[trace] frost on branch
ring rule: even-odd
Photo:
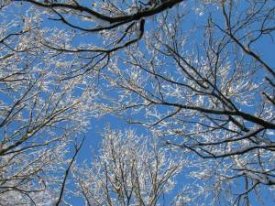
[[[76,134],[88,125],[88,116],[92,113],[112,113],[126,120],[130,123],[144,126],[167,144],[167,148],[179,151],[188,158],[191,172],[189,176],[193,179],[199,192],[195,194],[188,191],[190,187],[183,188],[182,195],[178,195],[177,204],[200,204],[202,199],[210,201],[214,205],[227,200],[229,205],[250,205],[252,201],[267,202],[264,195],[270,190],[274,192],[274,77],[275,77],[273,56],[274,50],[274,0],[260,1],[253,0],[245,1],[232,0],[224,1],[185,1],[177,0],[157,1],[107,0],[94,2],[90,1],[44,1],[26,0],[24,1],[1,4],[3,11],[8,13],[14,8],[32,7],[41,15],[34,15],[30,11],[24,19],[3,23],[1,30],[1,61],[3,71],[1,92],[10,98],[2,98],[1,106],[3,131],[2,154],[8,155],[14,149],[19,149],[30,141],[35,140],[39,143],[57,136],[67,140],[69,136]],[[94,98],[100,94],[100,106]]]
[[[101,148],[94,161],[90,164],[81,165],[83,169],[75,168],[75,176],[78,187],[79,194],[86,201],[88,205],[158,205],[164,195],[174,190],[175,185],[174,178],[181,170],[185,163],[178,158],[172,157],[172,154],[168,154],[164,148],[160,148],[156,141],[156,139],[137,135],[132,130],[122,131],[114,131],[107,128],[103,136],[103,140]]]
[[[249,194],[256,195],[259,190],[262,195],[265,191],[274,189],[274,166],[273,162],[275,145],[273,132],[275,128],[274,119],[274,61],[270,60],[274,52],[274,14],[274,2],[270,1],[263,2],[253,1],[240,7],[240,1],[223,1],[214,3],[209,2],[204,5],[204,15],[201,17],[189,12],[190,7],[181,5],[182,10],[161,15],[152,24],[152,28],[148,29],[143,38],[143,44],[130,46],[120,55],[112,59],[109,70],[104,73],[106,78],[110,82],[107,89],[116,88],[112,90],[118,96],[110,104],[114,112],[119,114],[130,122],[145,126],[166,141],[169,147],[187,152],[196,160],[198,158],[209,163],[201,164],[200,170],[205,171],[209,165],[217,163],[217,171],[207,178],[213,182],[207,185],[221,185],[220,194],[215,196],[222,198],[221,192],[231,194],[232,204],[249,204]],[[260,46],[265,44],[269,45],[268,50]],[[203,177],[197,175],[205,173],[197,173],[195,178]],[[241,184],[239,188],[232,185]],[[211,194],[207,191],[201,195]],[[263,201],[260,194],[259,202]],[[215,187],[212,192],[218,191]],[[231,185],[232,190],[228,191]]]
[[[0,39],[0,142],[0,205],[52,205],[60,187],[60,180],[70,158],[70,146],[76,137],[87,129],[88,118],[94,115],[93,110],[95,104],[92,100],[96,93],[95,89],[87,86],[83,78],[77,78],[63,82],[62,70],[67,69],[71,66],[61,59],[54,59],[51,51],[44,47],[37,36],[41,35],[44,31],[37,28],[41,19],[40,14],[31,9],[23,16],[15,12],[20,11],[8,6],[0,12],[1,16]],[[13,9],[13,13],[9,14],[10,9]]]

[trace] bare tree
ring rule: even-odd
[[[39,42],[39,32],[43,32],[35,27],[40,20],[40,14],[31,9],[22,15],[9,5],[2,5],[0,13],[1,17],[0,42],[0,132],[0,205],[48,205],[55,201],[63,172],[67,166],[67,161],[71,161],[69,156],[70,146],[75,142],[75,138],[86,130],[87,120],[91,113],[93,103],[90,98],[94,95],[93,89],[86,87],[81,78],[62,82],[62,72],[55,70],[66,64],[64,60],[56,62],[51,52]],[[14,14],[9,14],[9,9],[13,9]],[[31,12],[31,18],[27,15]]]
[[[27,6],[34,5],[42,11],[45,11],[43,21],[56,26],[61,30],[65,30],[70,39],[78,39],[81,35],[81,39],[85,39],[85,43],[75,43],[79,40],[72,42],[66,38],[57,40],[58,36],[56,32],[48,32],[43,35],[41,39],[44,45],[54,50],[59,54],[63,53],[70,54],[75,54],[82,59],[82,64],[69,70],[64,78],[72,78],[83,74],[88,73],[92,70],[99,70],[103,68],[108,64],[110,59],[113,54],[120,51],[124,48],[137,42],[142,39],[144,33],[146,20],[154,16],[179,4],[182,0],[154,1],[156,2],[138,1],[126,1],[122,0],[116,1],[102,0],[94,2],[92,1],[82,1],[70,0],[66,1],[38,0],[24,0],[19,3]],[[12,4],[17,5],[18,1],[12,1]]]
[[[171,148],[177,148],[190,155],[190,160],[196,169],[191,175],[196,179],[209,179],[208,185],[198,194],[205,196],[213,192],[213,204],[218,204],[222,196],[226,199],[230,196],[229,205],[251,205],[251,195],[260,199],[265,191],[274,189],[274,152],[275,148],[274,137],[274,75],[274,62],[272,58],[274,51],[274,14],[275,10],[274,1],[269,0],[188,1],[173,0],[159,1],[124,1],[126,0],[89,2],[75,1],[49,1],[23,0],[23,5],[33,5],[42,12],[43,23],[39,24],[40,30],[39,42],[46,50],[53,52],[51,57],[63,64],[59,82],[72,81],[79,78],[92,77],[93,71],[99,72],[97,83],[106,94],[100,98],[103,112],[113,112],[130,122],[144,125],[154,133],[164,139]],[[48,20],[58,28],[52,30],[47,27]],[[188,194],[194,202],[199,200],[193,194]],[[12,2],[11,6],[18,5],[18,2]],[[182,198],[185,203],[188,198]]]
[[[84,199],[87,205],[119,205],[123,206],[130,205],[143,205],[149,206],[158,205],[163,201],[164,195],[172,191],[175,185],[174,178],[180,171],[184,162],[168,153],[165,149],[158,146],[154,138],[145,137],[136,135],[133,131],[129,130],[124,132],[107,129],[103,135],[102,147],[91,165],[87,164],[80,167],[76,167],[74,171],[78,183],[79,193]]]
[[[200,158],[208,161],[197,168],[203,172],[194,172],[194,178],[198,174],[213,174],[207,177],[211,182],[208,187],[216,185],[212,190],[217,201],[227,189],[231,188],[232,200],[228,205],[251,205],[250,193],[261,198],[258,194],[274,188],[274,152],[275,148],[274,137],[274,63],[270,58],[274,51],[274,5],[272,1],[251,1],[245,3],[237,1],[221,1],[223,2],[202,4],[198,14],[190,13],[190,6],[182,7],[174,13],[164,13],[159,15],[156,23],[160,27],[152,29],[144,35],[144,47],[139,45],[133,45],[124,50],[124,53],[111,60],[108,71],[103,74],[110,83],[108,89],[119,88],[112,92],[118,94],[117,98],[110,105],[116,113],[126,119],[131,123],[141,124],[146,126],[167,141],[167,145],[173,147],[196,154]],[[268,49],[262,48],[264,44],[270,45]],[[217,170],[210,173],[210,168]],[[238,188],[233,184],[240,184]]]

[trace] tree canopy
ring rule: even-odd
[[[159,205],[160,195],[167,195],[165,186],[178,185],[183,190],[171,193],[175,200],[168,204],[183,205],[219,205],[267,205],[275,202],[274,192],[275,178],[275,124],[274,119],[275,89],[275,63],[274,59],[275,45],[275,2],[270,0],[98,0],[0,0],[0,7],[0,205],[53,205],[70,204],[70,197],[78,197],[88,205]],[[83,138],[89,129],[92,119],[100,120],[104,115],[112,115],[120,121],[126,121],[130,127],[145,133],[148,141],[140,142],[140,136],[131,131],[112,131],[112,124],[103,135],[102,148],[97,152],[101,155],[85,167],[77,161],[77,155],[85,142]],[[159,163],[164,170],[155,170],[151,168]],[[178,173],[185,178],[176,178]],[[173,153],[177,158],[170,158]]]

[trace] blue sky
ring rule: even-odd
[[[124,121],[113,115],[107,115],[99,119],[95,119],[91,120],[91,125],[89,130],[86,135],[86,144],[84,145],[79,157],[79,162],[85,159],[92,160],[91,154],[95,154],[100,145],[101,139],[100,133],[103,133],[104,127],[109,126],[113,129],[124,129],[133,128],[139,133],[147,133],[141,126],[131,125],[128,124]],[[274,53],[269,51],[275,51],[275,45],[270,38],[264,38],[264,39],[254,46],[254,47],[261,55],[266,61],[273,65],[274,65]],[[181,190],[183,185],[190,183],[191,180],[185,175],[188,175],[185,170],[181,175],[178,176],[178,184],[174,192],[170,194],[166,197],[166,201],[163,205],[168,205],[167,201],[168,202]],[[192,27],[192,25],[204,24],[206,20],[205,15],[191,14],[191,20],[193,15],[193,21],[185,22],[186,23],[185,27]],[[263,189],[263,198],[265,201],[267,206],[271,206],[273,203],[272,195],[267,190]],[[255,198],[256,193],[251,193],[250,196],[254,206],[259,205]],[[235,189],[236,192],[243,187],[243,181],[244,180],[240,179]],[[148,20],[146,26],[147,30],[154,29],[152,24]],[[88,35],[86,38],[81,38],[77,40],[80,42],[87,42]],[[249,112],[253,112],[253,108],[246,107],[245,110]],[[201,34],[197,34],[196,38],[198,42],[202,36]],[[219,14],[217,13],[216,19],[219,24]],[[205,201],[210,201],[211,196],[207,199],[206,197]],[[216,10],[215,6],[213,6],[212,10]],[[215,12],[213,18],[215,18]],[[222,20],[220,23],[223,24]],[[221,203],[222,205],[226,203]]]
[[[148,133],[142,126],[130,125],[126,122],[115,116],[116,115],[109,115],[105,115],[99,119],[93,118],[91,119],[89,128],[85,136],[85,143],[78,157],[78,162],[87,161],[92,161],[94,156],[97,152],[100,146],[101,140],[101,134],[106,126],[109,126],[113,129],[126,129],[130,128],[134,129],[138,133]],[[271,38],[267,38],[255,45],[255,49],[257,49],[264,59],[272,65],[275,65],[275,53],[269,51],[275,51],[275,45]],[[178,184],[174,192],[168,195],[165,201],[164,205],[168,205],[168,203],[176,193],[180,191],[183,184],[190,183],[190,179],[186,178],[184,171],[178,178]],[[91,38],[91,35],[87,34],[77,38],[76,37],[75,44],[84,44],[91,43],[89,44],[98,43],[99,38],[95,37]],[[200,23],[204,23],[205,19],[203,14],[202,16],[193,14],[194,22],[189,21],[190,27],[193,23],[197,24]],[[273,202],[272,198],[269,192],[265,191],[263,194],[267,206],[272,206]],[[53,21],[45,21],[45,27],[54,27],[58,26],[60,28],[67,29],[60,24]],[[72,199],[73,205],[80,206],[84,204],[81,203],[76,199]],[[28,6],[18,7],[18,11],[19,9],[23,14]],[[153,29],[153,23],[147,23],[146,26],[148,30]],[[13,19],[12,13],[15,11],[14,8],[10,8],[9,14]],[[252,201],[255,198],[252,196],[256,194],[252,193],[251,194]],[[198,42],[201,35],[199,33],[197,38]],[[250,108],[244,108],[248,111],[250,111]],[[5,97],[0,96],[1,99],[5,99]],[[238,183],[241,185],[244,183],[240,182]],[[255,202],[255,206],[259,203]],[[257,99],[254,100],[257,101]]]

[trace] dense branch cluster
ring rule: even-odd
[[[66,155],[70,154],[70,147],[86,129],[88,118],[95,112],[90,109],[94,108],[92,100],[96,92],[88,86],[83,84],[83,79],[75,79],[68,81],[61,81],[62,65],[67,63],[63,60],[59,59],[54,61],[51,52],[39,42],[40,30],[35,27],[40,18],[39,14],[32,13],[32,20],[29,16],[12,15],[1,18],[0,55],[0,93],[1,97],[0,114],[0,132],[1,136],[0,151],[0,205],[18,205],[22,204],[31,205],[35,203],[42,205],[49,204],[55,200],[59,193],[58,189],[68,157]],[[1,12],[7,13],[11,8],[4,7]],[[77,91],[78,95],[74,95]]]
[[[173,178],[181,169],[186,162],[174,157],[162,148],[159,147],[154,138],[147,138],[136,135],[133,131],[111,131],[108,129],[103,136],[102,148],[97,159],[93,163],[91,168],[87,166],[82,169],[76,167],[74,172],[77,179],[79,195],[83,196],[89,205],[107,205],[112,206],[119,205],[123,206],[130,205],[157,205],[164,194],[169,192],[174,189],[175,185]]]
[[[275,156],[275,123],[274,119],[275,91],[275,64],[274,60],[275,44],[275,4],[273,0],[224,1],[184,0],[100,0],[96,1],[68,0],[2,0],[0,6],[0,204],[9,205],[24,204],[31,205],[60,204],[68,202],[71,196],[82,199],[87,205],[157,205],[164,202],[160,197],[166,195],[177,183],[183,190],[174,196],[173,205],[202,205],[202,200],[208,205],[218,205],[222,200],[227,205],[251,205],[275,201],[261,198],[266,194],[274,192],[275,178],[274,160]],[[76,162],[76,156],[85,142],[78,143],[89,127],[90,119],[104,114],[116,116],[147,133],[147,139],[153,138],[157,142],[140,141],[140,136],[131,131],[122,132],[106,130],[99,156],[92,165],[81,166]],[[177,173],[184,174],[184,178],[173,184]],[[75,188],[67,188],[67,181],[75,182]],[[168,155],[178,155],[178,161]],[[11,196],[19,196],[15,200]]]

